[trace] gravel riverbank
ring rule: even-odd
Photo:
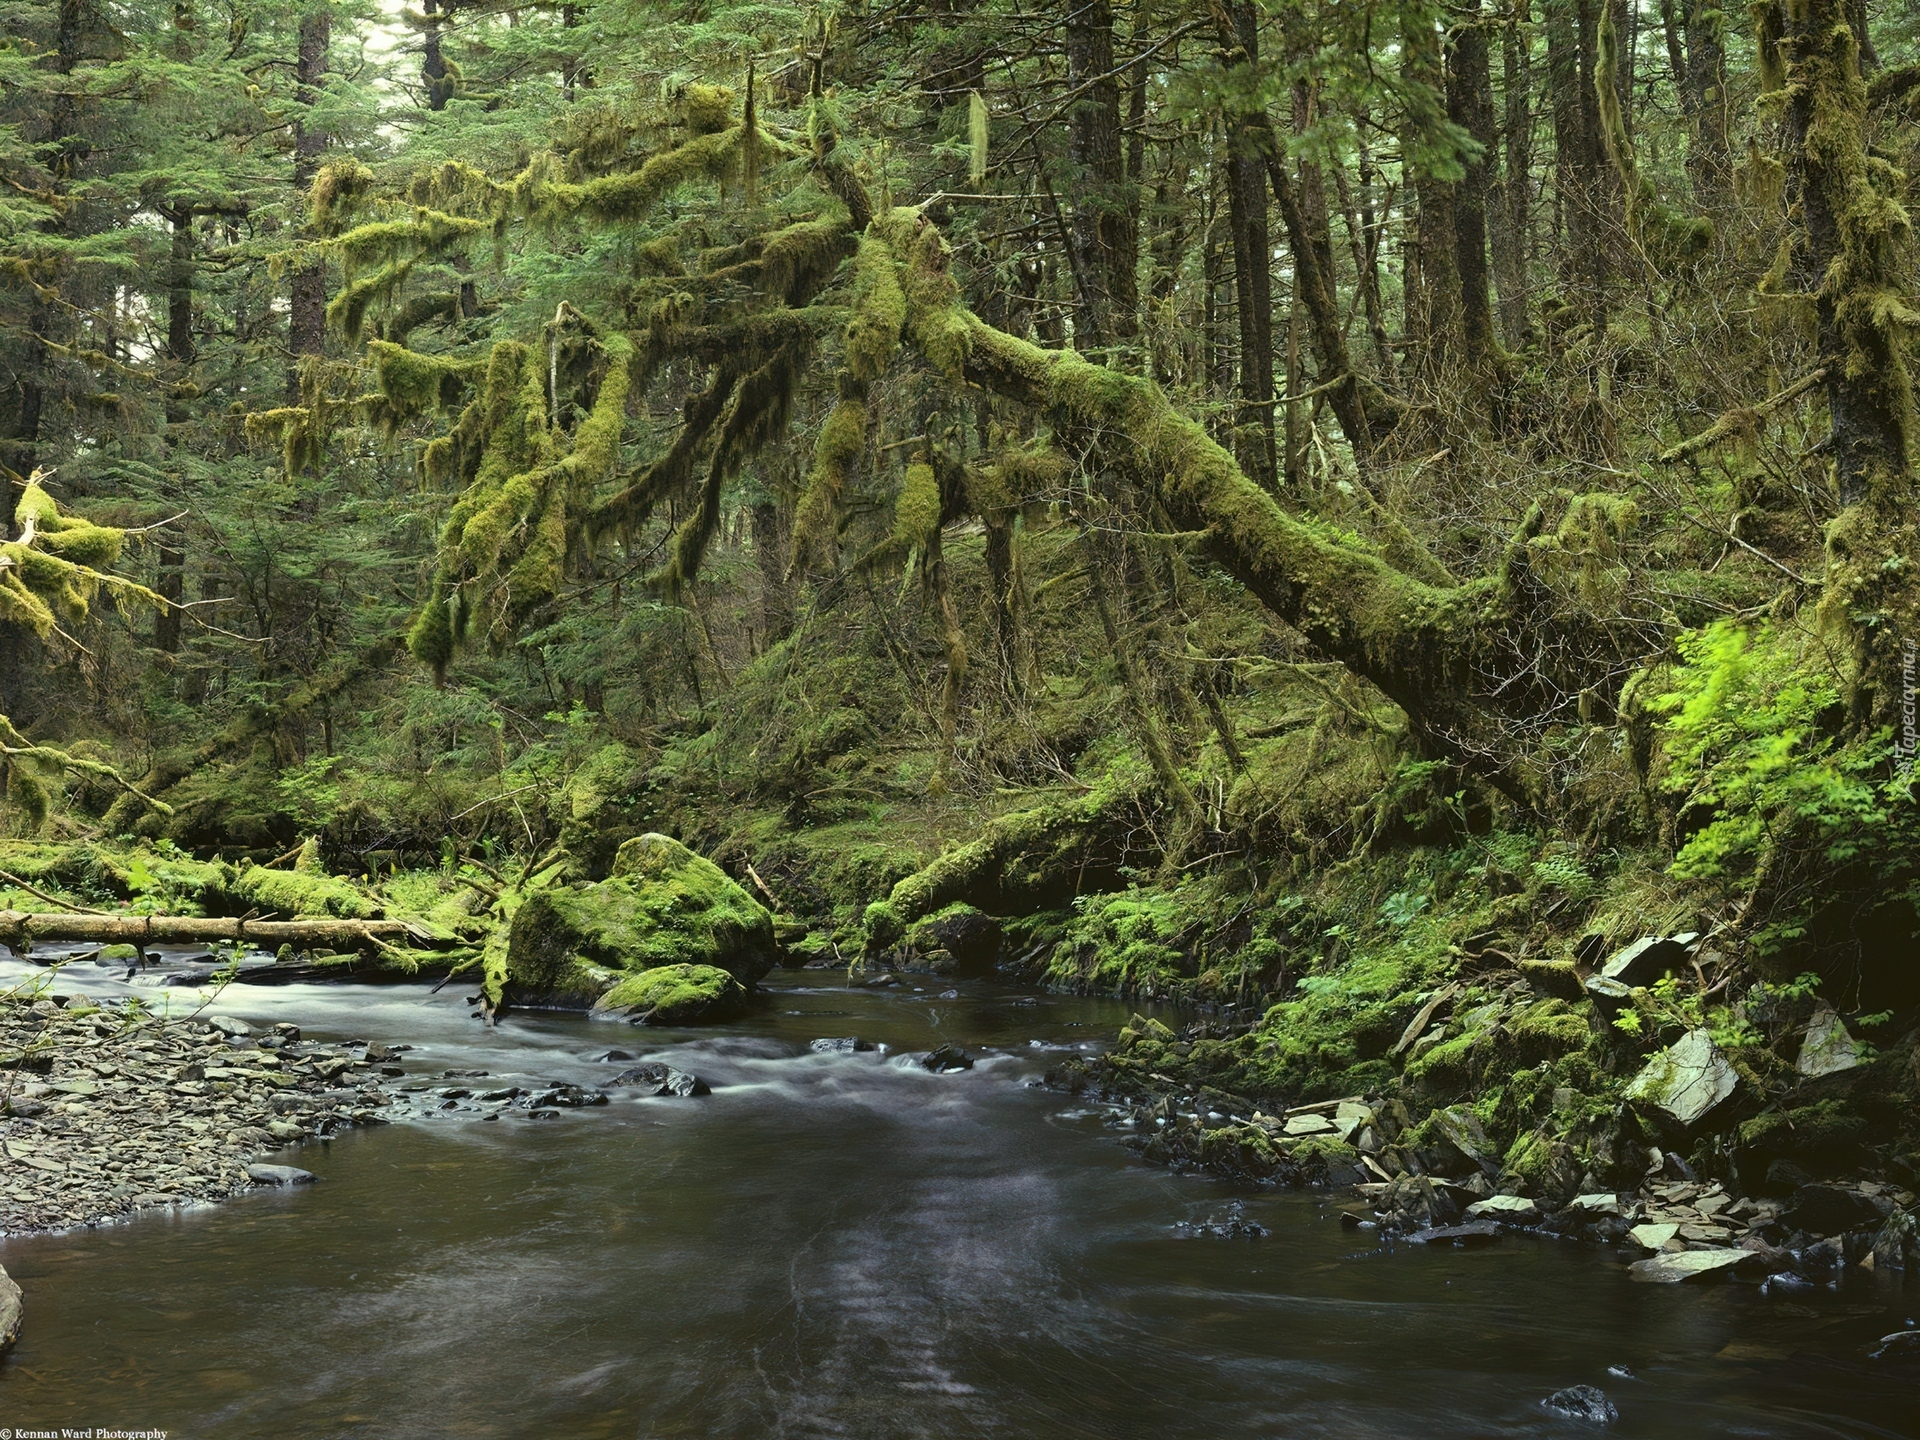
[[[288,1023],[262,1029],[201,1009],[173,1019],[136,1006],[102,1009],[86,998],[44,995],[0,997],[0,1235],[96,1225],[151,1206],[215,1201],[258,1184],[289,1183],[300,1173],[257,1163],[268,1153],[354,1125],[380,1122],[395,1097],[383,1083],[400,1075],[395,1052],[378,1044],[314,1044]]]

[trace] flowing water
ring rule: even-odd
[[[1110,1038],[1127,1013],[1114,1003],[1028,994],[991,982],[873,992],[789,974],[754,1018],[716,1031],[654,1032],[567,1016],[517,1015],[486,1031],[449,987],[233,987],[218,1008],[254,1020],[293,1019],[315,1037],[411,1043],[410,1071],[485,1069],[498,1078],[595,1082],[615,1074],[610,1046],[693,1070],[715,1087],[700,1100],[634,1097],[549,1120],[451,1113],[362,1131],[275,1157],[317,1171],[323,1183],[71,1234],[5,1240],[0,1260],[27,1289],[27,1329],[0,1373],[0,1428],[156,1427],[176,1440],[233,1437],[604,1437],[1143,1440],[1542,1436],[1604,1433],[1544,1411],[1543,1396],[1578,1382],[1604,1387],[1622,1414],[1611,1435],[1648,1437],[1920,1435],[1920,1377],[1865,1358],[1869,1341],[1920,1316],[1920,1292],[1878,1278],[1780,1296],[1749,1285],[1635,1286],[1615,1255],[1540,1238],[1468,1252],[1392,1246],[1340,1225],[1332,1197],[1273,1193],[1147,1168],[1116,1144],[1100,1113],[1028,1083],[1065,1052]],[[1272,1233],[1263,1239],[1184,1238],[1181,1229],[1235,1203]],[[907,1058],[948,1040],[976,1054],[972,1071],[931,1075]],[[815,1055],[808,1041],[848,1035],[892,1050]]]

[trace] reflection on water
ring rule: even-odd
[[[492,1032],[469,1020],[456,987],[234,987],[218,1009],[257,1020],[292,1019],[322,1037],[410,1042],[409,1070],[486,1069],[504,1082],[606,1080],[610,1047],[694,1071],[716,1087],[705,1100],[636,1098],[546,1121],[449,1117],[360,1132],[292,1155],[325,1183],[86,1233],[5,1242],[0,1258],[28,1289],[28,1330],[0,1375],[0,1426],[154,1426],[180,1437],[863,1437],[1088,1437],[1093,1440],[1582,1434],[1538,1405],[1551,1390],[1599,1383],[1619,1404],[1623,1437],[1920,1435],[1913,1383],[1864,1359],[1864,1343],[1920,1313],[1920,1295],[1878,1282],[1769,1300],[1751,1286],[1635,1287],[1609,1255],[1538,1240],[1458,1253],[1383,1248],[1342,1228],[1321,1197],[1266,1194],[1144,1168],[1104,1137],[1100,1116],[1026,1084],[1061,1047],[1096,1044],[1124,1020],[1124,1007],[973,984],[960,993],[805,988],[790,976],[758,1016],[718,1032],[651,1032],[564,1016],[516,1016]],[[1266,1240],[1182,1239],[1174,1229],[1238,1197]],[[974,1052],[974,1070],[931,1076],[910,1060],[945,1040]],[[854,1035],[891,1050],[813,1055],[808,1041]],[[68,974],[60,987],[112,990],[118,978]]]

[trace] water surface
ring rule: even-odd
[[[1781,1297],[1748,1285],[1639,1287],[1610,1253],[1524,1238],[1472,1253],[1389,1246],[1342,1226],[1329,1197],[1277,1194],[1146,1168],[1118,1146],[1100,1114],[1027,1083],[1069,1049],[1103,1043],[1127,1013],[1113,1003],[1029,994],[992,982],[875,992],[788,974],[756,1017],[718,1031],[651,1032],[583,1018],[517,1015],[493,1031],[470,1019],[456,987],[233,987],[217,1008],[258,1020],[294,1019],[315,1036],[412,1043],[410,1071],[485,1069],[505,1080],[606,1080],[610,1046],[694,1070],[716,1087],[704,1100],[617,1098],[552,1120],[450,1114],[361,1131],[278,1157],[320,1173],[320,1185],[139,1218],[104,1230],[0,1241],[0,1260],[28,1290],[27,1332],[0,1372],[0,1427],[153,1426],[180,1437],[852,1437],[881,1440],[1560,1436],[1598,1433],[1543,1411],[1542,1397],[1572,1383],[1600,1384],[1621,1408],[1615,1436],[1920,1436],[1920,1378],[1865,1359],[1867,1341],[1920,1316],[1920,1293],[1880,1278]],[[1238,1201],[1273,1233],[1260,1240],[1184,1239],[1177,1229]],[[933,1076],[905,1058],[949,1040],[977,1055],[973,1071]],[[809,1040],[855,1035],[892,1051],[813,1055]],[[69,974],[60,987],[115,991],[118,978]]]

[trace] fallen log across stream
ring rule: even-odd
[[[409,921],[323,918],[271,920],[236,917],[198,917],[46,913],[0,910],[0,942],[21,951],[37,942],[50,941],[115,944],[246,942],[274,951],[283,944],[303,948],[325,947],[335,950],[375,950],[397,943],[446,949],[464,942],[435,935],[429,928]]]

